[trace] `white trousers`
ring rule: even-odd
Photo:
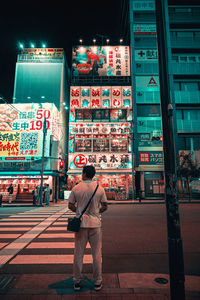
[[[95,284],[100,284],[102,281],[102,233],[101,228],[80,228],[79,232],[75,233],[75,247],[74,256],[73,275],[73,279],[75,283],[79,283],[81,281],[82,277],[82,271],[83,261],[84,251],[86,247],[88,241],[89,241],[91,248],[93,260],[93,276]]]

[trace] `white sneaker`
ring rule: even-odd
[[[101,282],[100,284],[95,284],[95,290],[97,291],[101,290],[103,286]]]

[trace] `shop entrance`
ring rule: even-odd
[[[132,195],[132,175],[128,174],[117,174],[113,175],[111,174],[107,174],[101,175],[97,173],[95,177],[99,180],[100,184],[104,187],[106,194],[108,200],[121,201],[127,200],[131,199]],[[69,175],[68,180],[68,188],[69,192],[80,180],[81,182],[81,175]]]
[[[144,177],[145,196],[145,198],[159,198],[159,199],[164,197],[164,184],[163,173],[161,172],[145,172]]]

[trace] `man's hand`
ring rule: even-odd
[[[106,202],[105,202],[100,205],[102,205],[99,211],[101,213],[105,212],[106,211],[108,207]]]
[[[69,202],[68,204],[68,208],[74,212],[76,212],[76,208],[75,204],[73,204]]]

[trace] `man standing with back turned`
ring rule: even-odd
[[[82,273],[83,257],[87,242],[89,241],[91,248],[93,260],[93,274],[96,292],[102,288],[102,266],[101,257],[102,241],[101,222],[101,218],[100,214],[107,210],[107,200],[104,189],[100,186],[99,186],[88,208],[82,217],[81,227],[79,232],[75,233],[75,245],[74,260],[73,271],[74,289],[78,291],[81,287]],[[76,216],[79,217],[81,213],[86,206],[98,183],[92,180],[95,175],[95,168],[92,166],[84,166],[82,174],[82,181],[77,185],[73,188],[69,198],[68,208],[74,212],[76,212]]]

